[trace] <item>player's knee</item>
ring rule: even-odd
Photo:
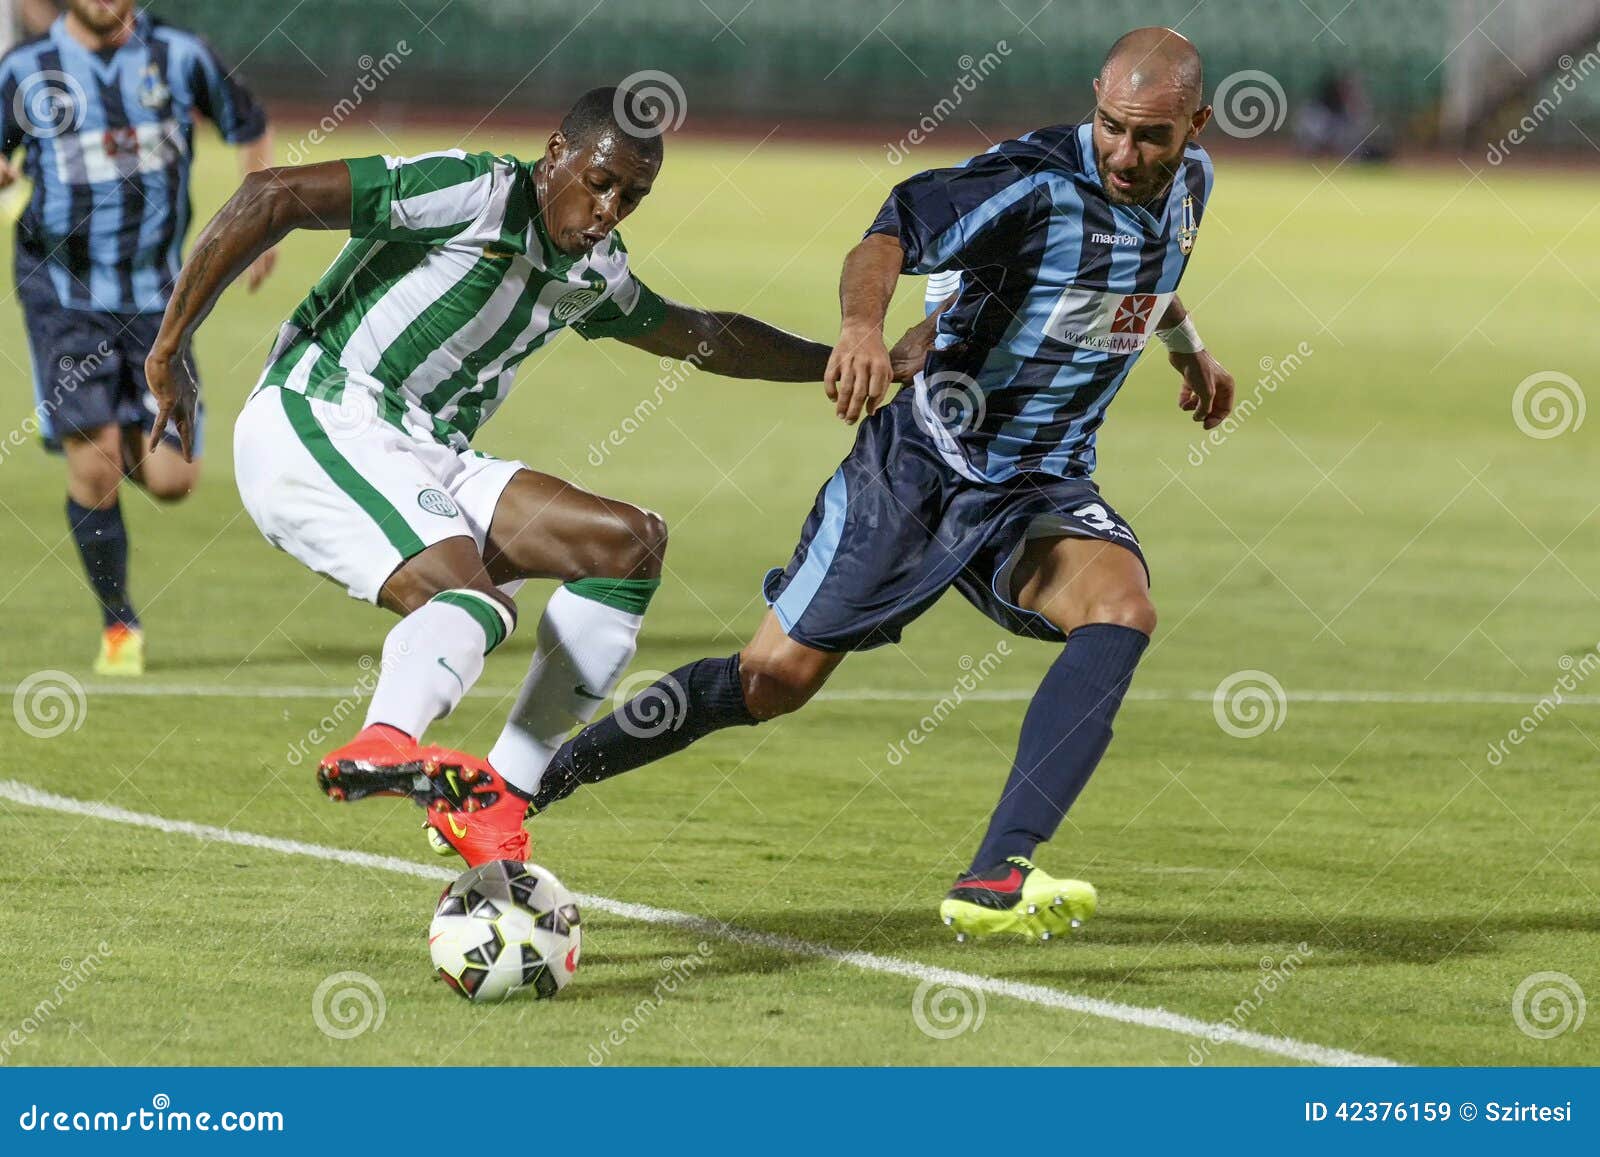
[[[69,491],[74,499],[82,505],[92,507],[104,507],[114,501],[124,476],[120,458],[88,439],[76,439],[68,441],[68,479]]]
[[[1142,591],[1126,591],[1106,594],[1093,599],[1085,609],[1081,624],[1104,623],[1124,626],[1140,631],[1148,636],[1153,636],[1157,623],[1157,614],[1155,606],[1147,593]]]
[[[797,711],[807,703],[821,687],[823,679],[799,664],[780,657],[747,651],[741,654],[740,678],[747,708],[757,719],[766,720]]]
[[[668,541],[668,529],[665,520],[658,514],[652,511],[635,508],[630,520],[630,532],[635,544],[634,570],[629,577],[659,577],[663,567]]]
[[[184,471],[145,479],[143,488],[153,498],[161,502],[172,503],[178,502],[186,498],[194,491],[198,478],[198,471]]]
[[[638,578],[657,578],[661,575],[668,539],[668,530],[664,519],[654,512],[623,503],[616,503],[611,510],[605,532],[598,537],[594,554],[586,569],[586,575],[573,577]]]

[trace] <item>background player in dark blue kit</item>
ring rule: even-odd
[[[1198,52],[1174,31],[1150,27],[1126,35],[1113,47],[1095,84],[1096,110],[1090,123],[1044,128],[953,168],[922,172],[896,187],[862,242],[847,257],[841,284],[842,328],[825,379],[841,419],[866,418],[852,452],[820,493],[793,558],[765,579],[770,612],[743,652],[682,667],[564,744],[531,792],[539,810],[576,788],[662,757],[721,727],[752,724],[798,709],[817,692],[847,653],[897,640],[903,628],[952,587],[1010,632],[1064,645],[1027,711],[1011,776],[979,850],[940,908],[961,935],[1009,933],[1048,939],[1082,923],[1096,907],[1091,884],[1047,876],[1030,862],[1036,845],[1051,837],[1109,745],[1112,722],[1156,624],[1144,560],[1135,535],[1093,484],[1095,431],[1151,334],[1163,339],[1182,378],[1180,406],[1211,429],[1232,409],[1233,381],[1203,346],[1175,293],[1200,227],[1212,181],[1210,160],[1194,140],[1209,120]],[[879,409],[893,376],[882,325],[900,275],[954,273],[960,280],[917,385]]]
[[[47,447],[64,452],[68,470],[67,518],[104,617],[97,674],[142,674],[144,637],[127,588],[128,537],[119,502],[120,480],[129,476],[156,499],[177,500],[192,490],[198,471],[169,443],[147,449],[142,443],[156,412],[142,368],[181,264],[181,247],[190,219],[189,181],[195,114],[212,119],[228,142],[241,146],[241,167],[246,173],[270,164],[270,144],[264,112],[200,38],[135,10],[133,0],[69,0],[68,11],[39,36],[0,58],[0,190],[18,179],[9,157],[23,147],[22,171],[33,183],[32,196],[17,225],[15,276],[31,346],[39,422]],[[249,274],[253,290],[273,267],[270,253]]]

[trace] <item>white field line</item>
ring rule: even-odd
[[[1265,1035],[1156,1008],[1141,1007],[1066,992],[1044,986],[992,978],[859,951],[847,951],[791,937],[739,928],[702,916],[579,893],[579,905],[623,918],[680,929],[691,933],[766,950],[832,961],[870,972],[979,991],[1036,1005],[1219,1043],[1226,1043],[1303,1063],[1328,1066],[1396,1066],[1398,1062],[1288,1038]],[[202,841],[240,846],[395,872],[436,881],[451,881],[458,872],[446,867],[165,818],[103,803],[59,796],[13,780],[0,780],[0,797],[18,804],[195,838]]]
[[[126,682],[81,684],[88,695],[106,697],[184,697],[262,699],[336,699],[352,695],[353,687],[301,685],[242,686],[132,681]],[[1349,704],[1530,705],[1549,692],[1483,692],[1465,691],[1419,692],[1377,689],[1373,690],[1287,690],[1284,697],[1291,702]],[[814,697],[817,702],[937,702],[941,697],[956,694],[949,689],[910,690],[864,688],[825,690]],[[1212,702],[1215,690],[1173,690],[1132,688],[1126,696],[1128,700],[1154,702]],[[1031,701],[1035,688],[979,689],[959,694],[962,701],[1019,702]],[[467,693],[472,698],[510,698],[519,689],[479,686]],[[1600,695],[1564,695],[1561,702],[1568,705],[1600,706]],[[14,695],[19,684],[0,684],[0,695]]]

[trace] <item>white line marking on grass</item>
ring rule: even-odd
[[[1004,980],[858,951],[847,951],[787,936],[733,927],[707,917],[578,893],[580,905],[623,918],[670,927],[760,949],[832,961],[870,972],[961,987],[1045,1007],[1221,1043],[1227,1043],[1303,1063],[1328,1066],[1396,1066],[1399,1062],[1296,1040],[1246,1031],[1224,1023],[1212,1023],[1162,1009],[1141,1007],[1070,993],[1039,985]],[[449,881],[459,873],[449,868],[380,855],[245,832],[131,811],[114,805],[59,796],[13,780],[0,780],[0,798],[24,805],[221,843],[395,872],[430,880]]]
[[[231,686],[223,684],[168,684],[145,682],[120,682],[111,684],[91,683],[82,685],[89,695],[107,697],[175,697],[270,699],[336,699],[352,695],[353,687],[303,685]],[[1290,702],[1341,704],[1534,705],[1545,692],[1417,692],[1378,689],[1372,690],[1288,690],[1285,697]],[[949,689],[910,690],[865,688],[822,691],[813,700],[828,702],[937,702]],[[1125,697],[1130,700],[1152,702],[1212,702],[1215,690],[1173,690],[1133,688]],[[1025,702],[1032,699],[1035,688],[974,690],[961,694],[962,701]],[[519,688],[479,686],[468,692],[468,697],[503,699],[515,695]],[[1569,705],[1600,706],[1600,695],[1566,695],[1561,702]],[[0,695],[13,695],[19,684],[0,684]]]

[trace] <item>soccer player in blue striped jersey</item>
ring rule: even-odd
[[[839,416],[852,424],[865,415],[854,449],[821,491],[792,558],[764,581],[770,612],[742,653],[683,666],[564,744],[546,770],[533,802],[541,810],[575,789],[677,751],[719,727],[754,724],[796,710],[811,698],[848,653],[897,641],[903,629],[952,586],[1005,630],[1063,647],[1027,711],[1010,777],[971,865],[943,900],[941,915],[961,935],[1017,934],[1045,939],[1075,928],[1093,912],[1097,894],[1087,882],[1049,877],[1031,862],[1036,846],[1051,838],[1108,747],[1114,717],[1156,624],[1144,559],[1135,534],[1093,483],[1096,435],[1108,407],[1152,334],[1163,340],[1182,379],[1179,405],[1210,429],[1232,409],[1233,380],[1207,351],[1175,294],[1200,228],[1212,182],[1211,162],[1195,140],[1209,119],[1198,52],[1168,28],[1131,31],[1114,45],[1095,84],[1096,109],[1090,122],[1040,129],[953,168],[924,171],[898,185],[845,265],[841,283],[842,325],[825,380]],[[913,387],[881,406],[893,376],[882,327],[898,278],[930,274],[929,309],[954,295],[937,319],[938,339]]]
[[[33,192],[17,224],[14,274],[31,346],[39,430],[48,449],[65,454],[68,476],[67,519],[104,618],[96,672],[105,676],[143,673],[143,634],[128,591],[128,536],[118,497],[125,475],[161,501],[181,499],[193,488],[198,470],[169,443],[146,455],[142,441],[157,412],[145,380],[144,363],[181,264],[181,249],[190,219],[190,176],[197,114],[214,121],[226,141],[238,146],[246,173],[271,163],[265,113],[201,38],[136,10],[133,0],[72,0],[44,34],[0,57],[0,190],[26,174]],[[250,273],[252,289],[268,274],[274,258],[266,253]],[[25,150],[20,171],[9,159],[18,148]]]

